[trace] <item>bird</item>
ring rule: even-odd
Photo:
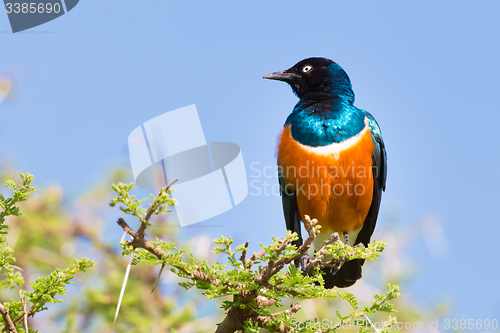
[[[288,83],[299,100],[288,117],[278,137],[277,152],[278,174],[284,216],[287,229],[297,233],[299,237],[295,244],[299,247],[303,242],[300,231],[301,225],[306,215],[316,219],[321,226],[320,233],[313,243],[315,249],[320,249],[333,233],[337,232],[345,242],[354,247],[360,243],[367,246],[373,233],[378,215],[383,191],[385,191],[387,174],[387,154],[379,125],[370,113],[354,106],[355,97],[350,79],[342,67],[332,60],[318,57],[312,57],[299,62],[287,70],[268,74],[264,78]],[[324,288],[343,288],[351,286],[362,277],[362,267],[365,259],[355,259],[346,262],[337,270],[327,267],[323,269]],[[299,267],[303,272],[308,261],[298,260]]]

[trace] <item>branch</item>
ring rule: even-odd
[[[24,320],[25,332],[29,332],[28,325],[27,303],[22,290],[20,290],[19,293],[23,308],[24,316]]]
[[[266,328],[267,324],[273,319],[269,316],[260,315],[250,310],[254,313],[250,316],[245,316],[245,310],[249,309],[249,306],[244,310],[237,308],[232,307],[229,311],[225,319],[219,324],[215,333],[223,333],[234,332],[243,329],[243,322],[245,318],[254,322],[260,326],[258,327]],[[282,314],[287,314],[292,315],[298,312],[302,308],[298,303],[290,309],[275,313],[270,316],[274,317],[278,316]],[[274,332],[285,333],[291,332],[294,330],[292,328],[282,323],[279,327],[275,327]]]
[[[309,236],[301,247],[299,247],[297,256],[289,258],[281,258],[276,261],[270,261],[262,270],[258,276],[254,278],[256,283],[268,288],[286,292],[293,296],[297,296],[301,294],[293,290],[284,289],[269,283],[269,279],[280,271],[285,265],[290,263],[301,255],[308,251],[313,241],[319,233],[319,230],[314,230],[315,222],[309,228],[310,231]],[[273,319],[269,316],[260,315],[249,306],[244,309],[237,307],[232,307],[228,312],[226,317],[218,326],[216,332],[220,333],[233,332],[243,329],[243,324],[245,320],[250,320],[257,323],[261,327],[266,327],[267,323]],[[169,254],[159,247],[155,246],[144,238],[144,234],[137,232],[130,228],[123,218],[119,218],[117,222],[123,229],[127,233],[134,239],[128,243],[134,248],[141,248],[146,250],[158,258],[163,261]],[[259,307],[265,306],[269,306],[276,302],[259,295],[257,290],[248,290],[240,289],[241,293],[239,299],[242,304],[257,303]],[[210,277],[199,269],[189,271],[181,265],[173,263],[168,263],[172,266],[178,269],[194,279],[208,283],[216,287],[219,287],[219,280]],[[252,255],[248,260],[246,257],[246,253],[248,246],[247,242],[240,258],[245,268],[249,270],[256,261],[266,255],[266,251],[262,250]],[[293,240],[290,237],[279,243],[275,253],[279,256]],[[275,329],[279,332],[290,332],[291,328],[283,324]],[[301,308],[298,305],[293,308],[285,312],[287,313],[294,314]],[[224,287],[239,288],[239,286],[234,286],[224,285]],[[277,313],[272,316],[278,316],[281,313]]]
[[[292,315],[298,312],[301,308],[300,304],[296,304],[289,309],[272,314],[273,318],[283,314],[287,314]],[[268,322],[272,320],[271,318],[272,317],[259,315],[258,317],[252,318],[252,320],[258,323],[260,327],[266,327]],[[293,329],[286,325],[282,323],[279,327],[276,328],[275,332],[281,332],[285,333],[289,332],[293,332]]]
[[[327,256],[326,250],[327,246],[338,241],[339,241],[339,237],[338,233],[334,232],[331,236],[329,240],[325,240],[325,243],[316,253],[320,254],[314,259],[309,262],[306,268],[307,273],[312,273],[315,267],[319,266],[321,268],[325,268],[325,267],[337,264],[341,262],[343,258],[339,259],[337,258],[333,258],[329,261],[325,263],[322,262],[323,259],[326,254]]]
[[[291,307],[291,309],[282,311],[273,314],[271,315],[275,317],[282,314],[294,314],[298,312],[301,308],[301,305],[297,304],[296,305]]]
[[[152,243],[140,236],[138,232],[136,232],[130,228],[123,218],[119,218],[117,222],[123,229],[127,233],[132,236],[133,240],[127,243],[135,248],[141,248],[146,250],[157,257],[158,259],[163,260],[168,257],[168,253],[159,247],[155,247]],[[203,273],[201,270],[197,269],[191,272],[187,271],[183,266],[173,263],[168,264],[180,270],[195,279],[217,286],[219,282],[218,279],[210,279],[207,274]]]
[[[323,297],[336,297],[336,293],[326,291],[318,282],[319,276],[314,276],[318,268],[333,266],[336,270],[348,257],[347,253],[333,253],[327,247],[340,240],[338,234],[334,233],[316,253],[316,256],[309,261],[306,268],[307,274],[301,277],[301,272],[296,269],[292,269],[284,274],[278,274],[284,267],[300,258],[308,252],[320,232],[318,221],[305,216],[304,221],[308,236],[298,248],[293,248],[294,238],[289,232],[285,239],[277,240],[273,238],[273,245],[266,247],[247,258],[248,242],[242,247],[237,248],[242,252],[239,260],[242,265],[236,262],[235,253],[230,248],[233,240],[222,237],[214,242],[225,246],[216,248],[216,253],[225,253],[230,257],[229,261],[231,265],[244,272],[238,276],[236,271],[228,275],[221,273],[221,264],[210,267],[206,264],[188,264],[182,261],[183,251],[179,252],[174,248],[175,252],[171,252],[172,248],[154,244],[145,239],[145,231],[152,215],[159,212],[164,194],[175,181],[169,184],[166,189],[161,191],[154,203],[149,205],[145,215],[140,214],[141,225],[137,232],[131,229],[122,217],[117,222],[133,239],[126,243],[134,249],[140,248],[146,250],[161,261],[162,266],[169,265],[178,270],[174,272],[184,278],[192,279],[192,282],[183,285],[187,290],[194,285],[201,289],[208,290],[204,293],[210,298],[233,295],[233,301],[223,306],[228,312],[222,322],[217,325],[216,333],[230,333],[243,330],[249,324],[253,327],[265,328],[270,324],[274,332],[293,332],[289,324],[290,317],[302,308],[298,304],[287,310],[274,313],[268,312],[267,308],[278,303],[280,298],[294,297],[307,298],[314,298],[317,292],[322,293]],[[300,280],[304,283],[317,282],[312,286],[304,288],[296,282]],[[258,272],[251,269],[258,262],[268,262],[264,266],[260,266]],[[286,316],[285,321],[275,321],[277,316]],[[112,202],[127,202],[120,197]],[[151,263],[151,257],[147,254],[144,259]],[[292,280],[286,279],[289,274],[295,275]],[[124,212],[134,211],[129,206]],[[211,285],[198,285],[198,281]]]
[[[249,270],[251,268],[246,266],[248,262],[247,258],[246,257],[249,243],[248,240],[245,244],[245,248],[242,252],[242,254],[240,258],[240,260],[243,264],[244,268],[248,269]]]
[[[285,265],[290,263],[308,251],[320,231],[313,228],[317,225],[317,221],[310,221],[306,219],[307,230],[309,230],[309,236],[297,250],[297,255],[289,258],[281,258],[276,261],[270,261],[254,279],[254,282],[266,288],[285,292],[295,297],[301,294],[293,290],[285,289],[274,285],[269,282],[269,279],[280,271]],[[217,327],[216,333],[231,333],[243,329],[243,324],[246,319],[257,323],[259,327],[266,328],[267,323],[273,319],[269,316],[260,315],[248,306],[243,309],[233,306],[228,312],[226,317]],[[243,290],[239,301],[244,305],[255,301],[259,306],[266,305],[271,301],[259,295],[254,289],[251,294],[247,290]],[[257,253],[254,253],[247,263],[248,269],[255,263],[257,259],[265,256],[266,252],[264,249]],[[278,256],[286,249],[287,245],[291,244],[292,238],[288,238],[279,243],[276,252]],[[272,316],[277,316],[284,313],[293,315],[301,308],[299,304],[291,309],[273,314]],[[282,323],[279,327],[275,327],[275,332],[291,332],[292,328]],[[245,263],[245,256],[242,252],[241,262]]]
[[[143,239],[145,235],[145,231],[147,227],[147,224],[150,218],[154,212],[159,206],[160,204],[157,202],[152,203],[154,204],[149,204],[149,206],[145,216],[141,221],[141,225],[137,233],[138,233]],[[179,180],[179,178],[177,178],[172,181],[164,188],[162,188],[158,194],[159,198],[163,192],[168,193],[168,191],[173,184]]]
[[[12,320],[9,314],[9,310],[3,306],[4,305],[0,303],[0,312],[6,324],[2,331],[3,332],[14,333],[18,333],[18,332],[13,321]]]
[[[309,235],[301,246],[297,250],[298,254],[296,256],[288,258],[279,258],[276,262],[272,261],[265,267],[256,279],[255,282],[261,285],[266,285],[271,277],[280,271],[285,265],[290,263],[304,254],[307,253],[318,234],[319,235],[320,231],[313,228],[317,225],[317,221],[309,221],[308,216],[305,220],[306,228],[309,231]],[[286,246],[292,242],[292,238],[289,238],[284,240],[280,247],[276,250],[278,255],[286,248]]]
[[[19,324],[23,321],[25,317],[32,317],[35,315],[37,308],[34,306],[32,306],[29,310],[22,315],[18,317],[14,320],[15,324]]]

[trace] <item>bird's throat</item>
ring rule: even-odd
[[[365,126],[365,117],[363,111],[351,105],[344,103],[340,103],[336,100],[327,100],[316,102],[309,100],[302,100],[295,106],[294,110],[287,119],[285,126],[290,124],[291,128],[292,137],[301,144],[313,147],[325,146],[334,143],[339,143],[356,135],[362,131]]]

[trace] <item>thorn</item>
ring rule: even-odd
[[[133,258],[135,254],[135,247],[132,251],[130,259],[126,269],[126,271],[119,298],[116,311],[114,320],[114,324],[115,324],[117,319],[121,304],[125,290],[128,279],[128,278],[130,271]]]
[[[165,266],[165,264],[162,264],[162,266],[156,280],[153,288],[151,292],[152,293],[153,293],[158,283],[163,270]]]
[[[375,327],[373,323],[366,314],[367,313],[362,312],[363,316],[367,319],[371,326],[375,331],[376,333],[380,333],[380,331]]]
[[[127,233],[125,230],[121,238],[120,243],[121,244],[123,244],[125,238],[127,234]]]

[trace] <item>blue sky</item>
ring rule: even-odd
[[[35,174],[38,187],[58,182],[73,198],[85,192],[115,166],[129,167],[127,137],[134,128],[157,115],[191,104],[196,104],[207,140],[234,142],[241,147],[249,176],[256,175],[250,168],[251,163],[274,167],[276,137],[297,99],[286,84],[263,80],[262,75],[288,68],[304,58],[315,56],[331,58],[340,64],[350,76],[356,96],[355,105],[372,113],[381,126],[389,157],[387,189],[382,201],[380,228],[404,228],[429,215],[437,216],[441,220],[450,252],[442,257],[433,257],[424,241],[418,241],[408,249],[408,255],[414,263],[417,275],[406,286],[422,305],[429,306],[443,299],[453,299],[452,313],[458,318],[473,319],[500,318],[500,310],[496,246],[500,228],[498,217],[500,146],[496,128],[500,120],[498,101],[500,45],[498,41],[500,3],[496,1],[345,1],[199,2],[189,1],[110,2],[82,0],[71,12],[51,22],[24,32],[11,34],[6,13],[0,13],[0,75],[14,76],[16,99],[0,104],[0,159],[8,159],[21,169]],[[226,213],[182,231],[186,236],[207,231],[213,236],[232,235],[239,244],[249,239],[255,250],[258,243],[285,232],[279,196],[249,195],[244,202]],[[110,237],[121,237],[113,218],[109,218]],[[275,185],[276,179],[262,176],[258,179]],[[374,236],[383,240],[385,235],[376,231]],[[14,139],[20,127],[24,135]]]

